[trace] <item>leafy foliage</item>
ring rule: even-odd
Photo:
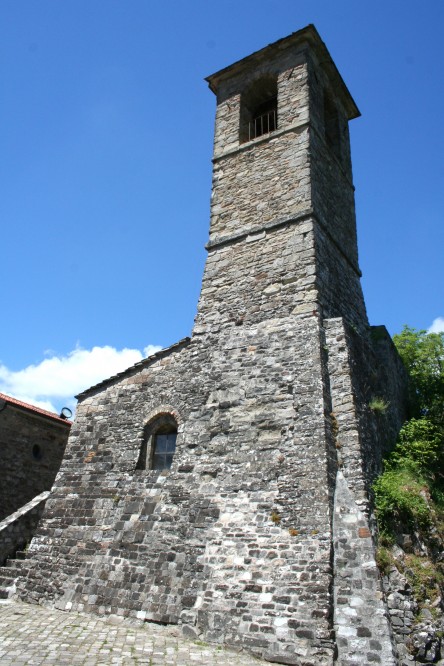
[[[431,472],[440,461],[442,441],[442,434],[439,429],[430,419],[426,418],[417,419],[413,418],[406,422],[399,433],[398,442],[391,456],[387,466],[392,468],[406,466],[415,471],[426,473],[429,469]]]
[[[418,618],[426,608],[429,616],[437,611],[436,603],[443,594],[444,580],[444,568],[441,558],[443,550],[444,534],[444,334],[428,334],[405,326],[402,333],[394,337],[394,342],[409,374],[410,380],[410,410],[412,418],[404,424],[399,434],[395,448],[385,462],[384,471],[374,483],[376,513],[380,536],[377,554],[377,562],[381,572],[387,576],[394,565],[409,581],[417,606]],[[403,550],[401,558],[392,547],[397,542],[405,548],[406,532],[410,535],[410,552]]]
[[[423,530],[430,526],[430,508],[423,494],[427,485],[424,479],[418,478],[412,469],[402,467],[388,469],[378,478],[374,485],[375,499],[379,526],[380,530],[386,533],[392,532],[396,525],[401,524],[405,527]]]
[[[410,395],[412,418],[404,424],[399,434],[397,444],[385,463],[384,471],[374,484],[376,510],[380,531],[386,539],[394,538],[396,531],[418,531],[424,538],[428,530],[440,528],[444,519],[444,334],[428,334],[405,326],[402,333],[394,337],[394,341],[409,374],[411,383]]]
[[[408,372],[410,379],[410,399],[412,416],[418,418],[425,416],[437,425],[444,427],[444,333],[428,333],[423,330],[418,330],[405,326],[401,333],[393,337],[394,343]]]

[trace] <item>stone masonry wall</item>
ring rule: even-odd
[[[392,344],[387,344],[388,333],[379,332],[377,343],[371,335],[362,336],[343,320],[338,318],[324,321],[328,354],[329,377],[332,400],[332,414],[339,464],[355,496],[357,504],[368,513],[371,494],[371,485],[382,469],[382,457],[393,447],[398,433],[405,418],[406,392],[407,387],[405,373],[400,372],[386,375],[380,364],[382,359],[390,366],[397,366],[400,361]],[[372,411],[371,406],[373,397],[386,401],[387,408],[383,411]]]
[[[292,314],[311,313],[316,309],[317,295],[315,290],[313,221],[309,218],[304,217],[297,222],[288,224],[277,229],[264,230],[259,234],[252,234],[233,242],[210,250],[206,264],[194,333],[215,332],[226,327],[251,325],[267,318],[287,317]]]
[[[339,471],[336,485],[333,530],[334,554],[334,623],[338,653],[337,662],[338,666],[359,666],[363,664],[382,664],[386,666],[393,666],[397,665],[391,630],[382,592],[382,587],[375,559],[375,549],[371,533],[368,526],[368,518],[358,507],[344,475]]]
[[[311,156],[310,169],[312,189],[311,194],[313,207],[319,219],[335,242],[337,249],[347,257],[358,272],[358,257],[355,215],[354,192],[350,155],[348,125],[346,112],[341,103],[340,98],[333,94],[330,83],[320,67],[310,61],[310,152]],[[338,151],[333,150],[329,144],[326,135],[325,98],[330,95],[334,98],[333,105],[337,113],[336,123],[338,147]]]
[[[361,336],[340,318],[324,321],[328,351],[329,378],[332,398],[332,421],[338,455],[339,472],[336,483],[333,528],[334,558],[334,620],[338,653],[338,664],[350,666],[365,663],[396,664],[394,642],[375,559],[375,549],[371,509],[371,484],[381,470],[383,455],[392,447],[405,416],[402,406],[405,402],[406,384],[403,373],[385,374],[379,365],[383,357],[388,370],[400,362],[393,347],[388,344],[386,331],[377,329],[377,335]],[[386,401],[387,408],[384,413],[372,412],[371,401],[375,396]]]
[[[268,141],[243,147],[235,153],[217,159],[214,164],[213,181],[211,242],[218,241],[237,233],[252,233],[268,223],[292,218],[308,210],[311,202],[310,183],[310,174],[308,162],[308,130],[306,126],[291,130]]]
[[[354,330],[366,337],[368,333],[368,321],[359,276],[354,266],[350,264],[345,255],[338,251],[332,242],[327,230],[318,222],[315,226],[315,244],[318,266],[316,286],[319,297],[319,303],[325,319],[330,319],[343,316]]]
[[[0,565],[3,565],[7,559],[13,557],[18,549],[22,549],[29,543],[34,535],[38,523],[42,515],[46,500],[49,495],[49,491],[44,491],[18,510],[0,522]]]
[[[390,452],[397,437],[401,426],[408,417],[408,375],[399,355],[387,330],[384,326],[372,326],[370,330],[371,345],[376,359],[369,368],[368,374],[373,371],[374,387],[374,395],[383,397],[389,407],[380,421],[384,435],[381,442],[382,454],[385,455]]]
[[[115,612],[162,622],[180,622],[190,634],[245,647],[288,663],[332,663],[330,576],[330,516],[327,473],[328,449],[322,379],[319,372],[321,353],[317,317],[293,317],[265,321],[252,327],[232,326],[212,340],[196,337],[192,342],[81,401],[65,459],[42,522],[29,552],[34,564],[22,589],[23,598],[55,600],[60,607]],[[152,413],[164,403],[180,415],[177,450],[170,473],[136,470],[143,428]],[[56,563],[58,576],[48,578],[48,568]],[[284,346],[280,334],[286,329]]]

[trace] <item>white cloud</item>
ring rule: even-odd
[[[16,398],[54,412],[58,412],[62,406],[75,407],[74,395],[105,379],[122,371],[140,361],[145,357],[159,351],[161,347],[149,344],[142,352],[136,349],[126,349],[118,350],[109,346],[97,347],[87,350],[77,347],[65,356],[52,355],[36,365],[31,365],[19,371],[11,371],[5,365],[0,365],[0,391]]]
[[[146,358],[154,354],[160,350],[162,349],[162,347],[150,344],[143,349],[144,358]]]
[[[444,332],[444,317],[438,317],[433,321],[432,325],[428,328],[428,333],[437,333]]]

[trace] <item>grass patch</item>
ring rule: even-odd
[[[384,414],[388,411],[389,403],[381,397],[374,396],[370,401],[368,406],[371,411],[376,414]]]
[[[382,575],[388,575],[390,571],[395,566],[395,561],[389,549],[383,546],[379,546],[376,552],[376,562],[379,569]]]
[[[271,521],[276,525],[279,525],[281,521],[281,517],[279,513],[277,511],[273,510],[270,516]]]
[[[412,588],[415,598],[421,605],[427,602],[433,603],[440,595],[440,591],[439,586],[444,586],[444,575],[439,566],[427,558],[414,555],[406,555],[403,564],[403,572],[410,584]]]

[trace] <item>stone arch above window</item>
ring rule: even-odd
[[[265,75],[255,81],[241,96],[240,133],[240,143],[246,142],[267,134],[277,129],[278,120],[277,115],[277,77],[270,75]]]
[[[170,469],[173,459],[175,453],[178,428],[178,421],[173,412],[162,412],[156,414],[148,423],[144,428],[142,445],[136,469],[160,471]]]

